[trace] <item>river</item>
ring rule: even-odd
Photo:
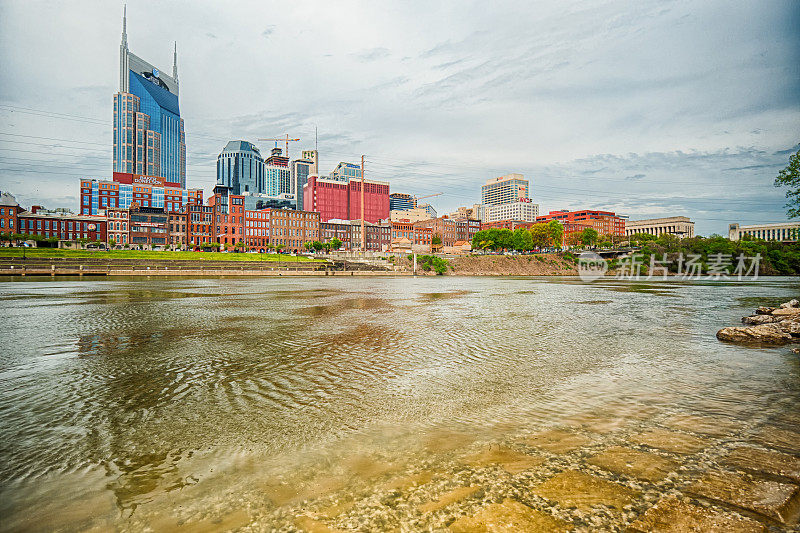
[[[248,527],[254,530],[284,529],[436,530],[491,503],[514,499],[576,527],[621,528],[635,520],[662,497],[689,495],[685,487],[709,471],[724,470],[717,460],[730,446],[767,426],[795,432],[800,401],[800,359],[787,348],[748,348],[720,343],[713,334],[762,305],[774,305],[798,296],[798,278],[764,278],[754,281],[641,282],[604,280],[588,284],[572,278],[446,277],[346,279],[312,278],[0,279],[2,353],[0,357],[0,513],[4,529],[224,530]],[[653,455],[682,465],[662,480],[594,465],[590,459],[611,445],[649,451],[635,436],[660,427],[707,441],[695,454],[652,450]],[[535,488],[565,468],[585,472],[637,492],[626,506],[584,509]],[[587,439],[582,449],[537,448],[530,435],[564,428]],[[781,522],[748,510],[714,501],[722,513],[738,513],[778,528]],[[513,454],[516,467],[487,453],[492,447]]]

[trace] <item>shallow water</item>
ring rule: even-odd
[[[769,423],[793,430],[795,406],[800,405],[800,364],[787,348],[758,349],[722,344],[713,336],[720,327],[734,325],[757,305],[773,305],[798,296],[798,278],[769,278],[748,282],[628,282],[608,280],[585,284],[573,279],[429,277],[362,279],[321,278],[215,279],[17,279],[0,281],[2,352],[0,356],[0,513],[7,528],[76,529],[111,526],[120,529],[310,529],[324,524],[338,529],[438,529],[488,503],[524,493],[555,472],[568,468],[596,472],[584,461],[591,451],[623,442],[652,427],[669,427],[675,416],[730,417],[745,435]],[[688,460],[671,482],[645,484],[600,473],[644,492],[626,513],[576,513],[565,504],[546,508],[575,527],[622,528],[661,496],[682,491],[683,483],[709,468],[736,431]],[[544,453],[544,465],[515,474],[467,459],[489,446],[502,444],[524,452],[527,435],[558,426],[589,436],[588,452]],[[439,510],[424,513],[419,507],[455,486],[477,484],[481,490]],[[697,425],[677,428],[700,435]],[[537,498],[524,503],[542,507]]]

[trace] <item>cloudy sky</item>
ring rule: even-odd
[[[531,192],[542,213],[559,209],[592,208],[614,210],[633,219],[669,215],[690,215],[699,234],[726,233],[729,224],[785,221],[784,194],[771,183],[800,142],[800,2],[633,1],[407,2],[182,2],[130,0],[127,7],[129,49],[167,72],[171,70],[173,40],[178,40],[181,112],[187,128],[188,185],[210,191],[215,181],[215,158],[227,140],[291,135],[303,139],[293,151],[314,146],[316,127],[322,168],[326,174],[341,160],[355,162],[366,153],[368,177],[390,181],[392,191],[421,195],[443,192],[431,201],[441,214],[479,201],[480,185],[488,178],[519,171],[531,181]],[[117,91],[122,2],[1,1],[0,14],[0,190],[13,192],[21,203],[78,208],[78,177],[111,178],[112,96]]]

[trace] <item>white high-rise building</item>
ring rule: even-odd
[[[530,198],[529,182],[520,174],[513,173],[503,176],[490,179],[481,187],[481,203],[485,206],[497,205],[523,201]]]
[[[532,203],[529,199],[526,201],[520,201],[496,205],[489,205],[484,207],[483,222],[488,223],[508,220],[530,222],[535,222],[536,218],[539,214],[539,205]]]

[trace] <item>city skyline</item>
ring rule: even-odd
[[[800,11],[795,5],[774,3],[767,14],[756,5],[723,8],[721,4],[691,6],[659,3],[541,6],[512,20],[508,5],[481,19],[464,15],[477,10],[438,7],[414,30],[410,13],[394,8],[381,15],[374,6],[342,7],[315,22],[324,6],[281,6],[249,21],[235,35],[216,30],[232,26],[236,13],[203,3],[189,13],[174,6],[132,2],[128,7],[128,32],[133,49],[156,64],[168,66],[174,38],[181,49],[181,116],[187,118],[187,186],[211,190],[216,180],[216,159],[227,140],[244,138],[269,151],[257,138],[289,134],[303,139],[291,152],[293,159],[314,146],[314,129],[319,128],[320,175],[326,175],[339,163],[367,153],[367,178],[391,182],[392,191],[421,195],[442,190],[434,205],[443,214],[478,201],[480,187],[487,179],[518,172],[531,182],[532,197],[543,213],[559,209],[604,208],[636,219],[685,214],[697,222],[697,234],[726,233],[728,223],[785,221],[783,192],[772,187],[772,180],[794,150],[798,136],[798,37],[789,32]],[[5,3],[1,8],[4,73],[0,87],[2,128],[0,189],[14,193],[21,203],[78,209],[75,177],[111,179],[111,95],[115,91],[122,3],[91,10],[91,31],[81,33],[86,42],[65,39],[71,46],[45,49],[33,33],[63,36],[75,30],[90,9],[87,5],[48,7],[37,32],[31,31],[38,4]],[[363,26],[333,43],[327,26],[356,13]],[[443,33],[423,36],[427,24],[445,17],[455,22]],[[245,79],[220,79],[208,65],[221,64]],[[282,84],[263,79],[278,70]],[[252,71],[236,69],[242,59],[250,63]],[[32,53],[19,53],[28,44]]]

